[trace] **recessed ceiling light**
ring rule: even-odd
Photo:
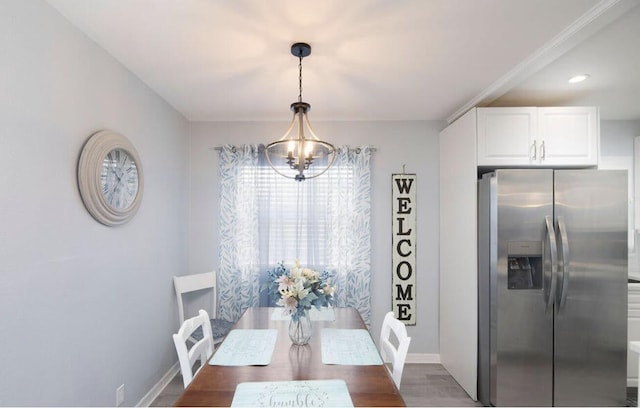
[[[578,83],[583,81],[589,78],[589,75],[587,74],[579,74],[581,75],[576,75],[572,77],[567,81],[570,83]]]

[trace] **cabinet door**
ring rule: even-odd
[[[479,108],[477,114],[478,166],[524,166],[533,164],[537,162],[537,146],[535,146],[535,136],[537,132],[537,109],[533,107],[520,107],[510,108]]]
[[[538,135],[537,139],[539,163],[546,166],[596,166],[598,162],[598,143],[599,137],[598,114],[597,107],[549,107],[547,108],[538,108]]]

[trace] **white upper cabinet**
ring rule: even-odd
[[[598,113],[596,107],[562,107],[546,108],[538,108],[538,140],[544,144],[539,147],[543,150],[539,153],[540,164],[547,165],[591,165],[595,166],[598,164],[599,128]]]
[[[478,166],[493,165],[497,166],[508,165],[531,165],[537,153],[535,145],[537,132],[537,108],[524,108],[478,108],[477,113]]]
[[[478,166],[597,166],[598,162],[599,132],[598,110],[594,107],[518,107],[516,108],[478,108],[477,124]]]

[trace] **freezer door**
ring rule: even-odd
[[[497,406],[548,406],[552,405],[553,321],[553,301],[548,308],[548,297],[551,285],[550,239],[554,240],[554,233],[547,234],[547,224],[553,230],[553,170],[498,170],[495,177],[496,181],[497,257],[492,275],[491,296],[491,403]]]
[[[626,397],[627,286],[627,171],[583,170],[562,170],[555,172],[555,207],[559,262],[556,298],[555,319],[554,406],[624,406]]]

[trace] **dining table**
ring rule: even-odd
[[[355,406],[406,406],[404,401],[389,372],[383,363],[364,322],[356,308],[330,308],[330,318],[312,319],[312,334],[309,343],[303,346],[294,345],[289,336],[290,317],[280,318],[282,308],[264,307],[253,307],[247,309],[233,327],[231,332],[217,348],[176,402],[176,406],[231,406],[240,401],[239,390],[247,390],[264,385],[261,389],[262,400],[248,405],[283,406],[284,402],[270,401],[265,389],[275,395],[285,389],[283,384],[319,384],[330,387],[346,385],[346,397]],[[267,344],[270,337],[275,339],[272,352],[265,361],[255,364],[225,365],[225,359],[234,357],[224,355],[226,342],[233,342],[232,335],[245,333],[261,344]],[[347,337],[336,336],[337,333],[348,334],[361,334],[363,344],[373,350],[365,351],[366,347],[358,346],[363,351],[351,351],[352,355],[331,353],[336,348],[354,349],[354,343]],[[324,402],[320,399],[303,401],[297,396],[296,406],[318,405]],[[380,363],[368,362],[367,358],[378,360]],[[321,395],[333,394],[325,390]],[[338,359],[328,364],[327,359]],[[340,344],[341,340],[352,344]]]

